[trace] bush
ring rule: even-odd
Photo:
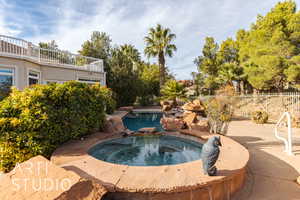
[[[152,95],[147,95],[143,96],[137,97],[137,101],[138,105],[143,106],[150,106],[154,105],[154,96]]]
[[[36,85],[30,88],[20,91],[13,89],[11,94],[1,102],[0,109],[0,160],[0,170],[6,172],[10,170],[17,164],[37,155],[42,155],[49,158],[55,149],[61,144],[69,140],[82,137],[97,129],[101,129],[105,118],[104,108],[112,109],[113,102],[110,97],[111,93],[109,89],[96,85],[90,86],[84,83],[72,81],[62,84]]]
[[[232,118],[233,114],[233,107],[231,103],[223,98],[214,98],[207,101],[205,106],[206,108],[205,112],[206,112],[209,122],[210,132],[213,133],[221,134],[225,135],[227,133],[228,125]]]
[[[106,87],[102,87],[100,91],[101,91],[105,99],[106,103],[105,107],[105,111],[107,114],[111,114],[115,111],[116,107],[116,102],[113,97],[113,93],[111,89]]]
[[[263,124],[267,122],[268,120],[268,114],[264,111],[256,111],[252,113],[252,121],[258,124]]]

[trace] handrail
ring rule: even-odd
[[[284,142],[285,146],[285,150],[284,151],[289,155],[294,155],[292,151],[292,132],[291,121],[291,117],[289,112],[284,112],[281,116],[276,124],[275,129],[275,137],[280,140]],[[288,130],[288,137],[287,139],[279,135],[278,127],[280,127],[282,123],[286,116],[287,120]]]

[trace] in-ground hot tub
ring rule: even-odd
[[[202,143],[178,137],[166,135],[139,135],[122,138],[119,138],[108,140],[98,144],[89,150],[89,154],[94,157],[100,160],[112,163],[133,166],[152,166],[171,165],[184,163],[200,159],[201,155]]]
[[[176,159],[178,164],[171,162],[157,162],[164,165],[157,165],[153,164],[153,160],[165,158],[166,160],[167,156],[158,156],[159,152],[166,155],[171,151],[175,152],[174,148],[166,149],[159,151],[158,147],[150,147],[150,155],[143,154],[145,159],[148,155],[151,161],[152,149],[156,158],[152,160],[150,166],[138,163],[130,165],[128,160],[119,159],[122,151],[112,149],[112,153],[121,152],[110,158],[105,157],[100,160],[94,157],[100,145],[114,141],[126,141],[129,139],[120,137],[121,135],[98,133],[88,137],[83,141],[76,141],[63,146],[56,151],[51,158],[51,161],[77,173],[81,176],[85,178],[94,180],[102,184],[110,191],[104,199],[111,200],[205,200],[227,200],[238,190],[242,187],[246,176],[246,167],[249,157],[248,151],[241,145],[227,137],[221,137],[222,145],[220,157],[216,165],[218,169],[218,175],[211,177],[203,174],[202,169],[202,162],[200,158],[191,161],[187,160],[180,162]],[[160,137],[176,137],[192,143],[196,142],[200,146],[204,139],[213,136],[208,134],[199,136],[184,135],[173,132],[164,134]],[[128,145],[130,150],[135,142],[129,141],[129,145],[125,143],[125,150]],[[175,150],[179,148],[176,144]],[[102,161],[106,159],[111,162]],[[145,139],[142,143],[147,143]],[[134,158],[139,155],[133,155]],[[147,145],[143,145],[147,149]]]

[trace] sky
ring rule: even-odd
[[[242,29],[248,29],[255,20],[258,14],[265,15],[279,0],[0,0],[0,34],[12,36],[24,39],[32,42],[36,44],[41,41],[48,42],[55,39],[60,49],[66,50],[76,53],[80,49],[83,42],[89,39],[92,31],[99,31],[108,33],[113,41],[113,45],[132,44],[140,51],[143,57],[147,60],[143,53],[145,47],[144,38],[147,34],[149,28],[154,26],[159,23],[168,28],[177,36],[174,42],[178,49],[175,53],[172,58],[167,58],[166,62],[169,69],[175,75],[177,79],[191,79],[191,72],[197,71],[197,67],[193,62],[195,58],[201,54],[201,50],[203,46],[205,37],[210,36],[214,37],[219,43],[229,37],[234,37],[237,30]],[[297,5],[300,5],[300,0],[296,0]],[[157,62],[151,58],[150,62]]]

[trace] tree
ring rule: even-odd
[[[217,55],[219,47],[217,43],[215,42],[213,37],[206,37],[204,47],[203,45],[202,55],[197,57],[194,62],[197,65],[199,73],[201,73],[204,78],[204,86],[211,92],[218,87],[217,76],[218,78],[218,72],[220,64],[218,60]]]
[[[80,50],[78,51],[81,55],[95,58],[102,59],[104,64],[104,69],[107,75],[107,82],[108,86],[110,86],[111,80],[111,72],[109,64],[109,60],[111,56],[111,48],[112,50],[111,44],[112,40],[108,34],[104,32],[94,31],[91,36],[90,40],[85,41],[82,45]]]
[[[50,41],[52,42],[39,42],[39,47],[41,48],[54,50],[58,50],[58,46],[55,40]]]
[[[124,54],[125,55],[130,58],[131,61],[132,59],[132,62],[136,62],[137,63],[141,62],[141,58],[140,53],[133,45],[127,44],[125,44],[120,46],[120,49]]]
[[[285,68],[284,74],[286,75],[287,79],[288,82],[292,84],[295,88],[300,88],[300,56],[294,56],[290,61],[289,67],[286,70]]]
[[[138,89],[139,85],[138,78],[138,73],[134,70],[134,66],[132,61],[129,56],[125,54],[120,47],[116,47],[111,50],[111,57],[109,60],[109,66],[111,66],[111,76],[109,84],[111,88],[115,93],[116,96],[117,106],[125,106],[132,105],[135,101],[139,91]]]
[[[240,65],[239,60],[239,47],[238,42],[233,40],[232,38],[228,38],[228,39],[222,42],[219,50],[217,54],[218,58],[218,63],[220,63],[218,74],[218,80],[220,84],[225,85],[223,84],[228,85],[232,87],[234,86],[234,82],[236,83],[238,91],[236,92],[240,92],[240,82],[243,80],[244,76],[243,69]]]
[[[177,99],[185,99],[186,97],[186,90],[183,84],[179,83],[175,80],[169,80],[163,87],[161,90],[162,98],[165,99],[172,100],[175,106],[176,104],[177,106]]]
[[[245,33],[240,46],[240,52],[241,64],[245,69],[245,73],[250,84],[258,90],[268,90],[275,89],[279,91],[283,90],[287,80],[285,72],[291,63],[290,60],[299,53],[300,25],[299,26],[300,18],[299,13],[296,13],[296,6],[295,2],[290,1],[286,1],[275,4],[277,5],[265,16],[259,15],[256,22],[252,26],[250,30]]]
[[[160,89],[159,82],[159,66],[155,64],[151,64],[142,62],[139,66],[138,68],[139,78],[139,86],[138,103],[143,106],[150,105],[154,102],[154,97],[159,95],[159,87]]]
[[[131,61],[133,65],[133,70],[137,70],[138,66],[141,62],[141,57],[139,51],[132,45],[128,44],[125,44],[120,46],[120,50],[122,51],[124,55],[128,57]]]
[[[177,50],[176,45],[172,44],[171,42],[175,39],[176,35],[172,33],[170,29],[168,28],[164,28],[159,24],[154,28],[150,28],[149,31],[148,35],[144,39],[146,43],[146,47],[144,51],[145,55],[149,57],[158,57],[158,61],[160,70],[160,87],[164,86],[165,80],[165,76],[166,72],[165,67],[165,56],[173,57],[173,52]]]

